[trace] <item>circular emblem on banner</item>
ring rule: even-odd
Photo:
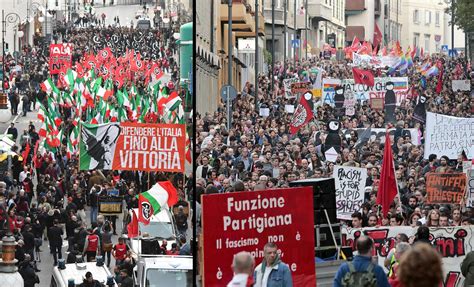
[[[298,105],[293,118],[292,121],[291,125],[295,127],[299,127],[299,126],[303,125],[307,117],[307,113],[305,107],[304,109],[303,105],[300,104]]]
[[[104,66],[102,66],[102,74],[104,75],[108,75],[108,71],[109,72],[107,68]]]
[[[105,59],[108,58],[108,51],[107,50],[103,50],[102,52],[101,50],[101,57]]]
[[[142,209],[142,217],[147,220],[150,220],[151,216],[151,210],[152,208],[149,202],[143,202],[141,203]]]

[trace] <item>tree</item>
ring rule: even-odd
[[[447,9],[447,13],[451,14],[452,7],[454,6],[454,21],[455,25],[459,26],[464,32],[474,32],[474,13],[473,15],[474,7],[474,1],[470,0],[450,0],[455,2],[452,6]]]

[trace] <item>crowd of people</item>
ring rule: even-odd
[[[339,115],[333,105],[322,102],[324,98],[314,100],[314,118],[293,136],[289,129],[293,115],[286,110],[284,106],[297,104],[297,99],[285,97],[284,79],[296,78],[298,83],[308,81],[314,84],[318,77],[313,70],[323,70],[323,78],[352,79],[352,66],[350,60],[337,61],[314,58],[295,61],[296,67],[289,59],[286,64],[276,63],[272,80],[271,75],[261,74],[258,79],[258,92],[253,84],[248,82],[232,103],[231,128],[227,129],[226,107],[224,102],[215,113],[196,114],[197,192],[199,204],[202,195],[289,187],[289,183],[296,180],[315,178],[331,178],[335,165],[366,168],[365,199],[360,211],[352,213],[352,220],[339,220],[343,225],[354,228],[390,226],[409,226],[420,228],[419,233],[426,235],[426,227],[442,227],[474,224],[472,210],[464,204],[427,204],[426,175],[430,172],[445,173],[462,172],[463,161],[469,160],[461,153],[456,161],[444,156],[430,155],[428,160],[424,159],[424,140],[425,123],[415,117],[415,107],[419,96],[426,96],[425,111],[460,117],[472,117],[474,106],[471,92],[453,91],[450,80],[466,79],[472,82],[471,64],[462,57],[451,58],[441,54],[436,54],[415,60],[415,66],[402,76],[399,71],[388,76],[388,68],[368,68],[377,77],[408,76],[409,95],[395,109],[395,121],[386,123],[384,111],[372,108],[369,101],[357,101],[354,116]],[[376,201],[380,180],[384,149],[384,142],[377,138],[360,143],[356,129],[370,128],[395,128],[395,133],[391,138],[396,178],[399,194],[391,205],[387,216],[382,214]],[[328,131],[327,123],[332,120],[338,121],[344,133],[340,131],[341,145],[335,162],[326,160],[324,146]],[[436,63],[443,72],[440,76],[424,77],[418,67],[427,62]],[[409,128],[416,129],[421,145],[414,144],[410,135],[402,131]],[[336,277],[335,286],[347,286],[340,282],[348,270],[347,266]],[[404,286],[418,286],[417,275],[413,275],[411,284],[401,278]],[[425,247],[413,247],[412,256],[416,256]],[[404,269],[402,262],[399,269],[403,272],[415,267],[407,263]],[[268,116],[260,115],[260,108],[269,108]],[[390,286],[384,273],[383,283],[376,286]],[[437,84],[442,81],[441,92],[436,92]],[[391,256],[398,262],[401,254]],[[413,243],[415,237],[403,241]],[[380,267],[372,271],[378,274]],[[432,283],[441,279],[436,277]]]
[[[149,189],[155,182],[169,180],[177,187],[180,198],[184,200],[191,191],[190,182],[183,182],[183,175],[159,172],[126,172],[99,170],[80,171],[77,153],[69,156],[66,150],[66,139],[62,139],[61,147],[51,150],[38,148],[38,142],[43,141],[32,121],[26,130],[19,132],[13,122],[7,132],[15,143],[10,167],[7,160],[1,161],[0,220],[0,236],[13,235],[17,243],[16,258],[26,286],[35,286],[40,278],[34,273],[40,271],[37,264],[45,252],[53,257],[55,267],[62,258],[67,263],[82,261],[95,261],[98,255],[102,256],[107,267],[113,267],[116,283],[123,287],[132,286],[131,276],[136,260],[122,234],[127,233],[127,225],[130,221],[129,211],[138,207],[137,195]],[[72,27],[53,31],[53,41],[73,43],[73,65],[87,53],[95,53],[108,46],[117,58],[133,49],[145,59],[156,59],[165,73],[170,75],[172,86],[178,87],[179,76],[178,63],[176,59],[177,46],[171,29],[141,30],[117,26],[111,27]],[[49,77],[48,60],[48,50],[42,38],[36,37],[32,46],[24,46],[16,58],[9,54],[5,57],[6,70],[4,76],[3,87],[8,96],[13,116],[21,112],[24,117],[30,111],[36,111],[39,102],[46,106],[48,95],[39,86]],[[159,248],[162,254],[191,254],[187,231],[187,216],[181,209],[177,217],[179,234],[175,244],[168,244],[165,239]],[[123,215],[99,215],[99,197],[107,195],[123,197]],[[73,114],[66,108],[60,108],[61,127],[69,131]],[[86,275],[84,286],[95,286],[93,274]],[[137,87],[145,94],[145,84],[138,82]],[[58,77],[52,77],[56,82]],[[44,250],[49,244],[49,250]],[[123,222],[116,219],[122,218]]]
[[[197,195],[203,194],[238,191],[248,191],[289,186],[289,182],[301,179],[332,177],[334,166],[339,165],[367,168],[368,177],[365,185],[366,199],[360,212],[354,214],[352,222],[347,222],[348,226],[359,227],[380,225],[415,225],[421,223],[430,226],[472,224],[470,209],[457,205],[431,205],[425,203],[426,191],[426,173],[431,172],[447,172],[462,171],[462,153],[457,160],[431,155],[428,160],[424,160],[424,144],[423,133],[426,125],[413,117],[416,98],[404,99],[395,111],[396,121],[386,125],[383,111],[372,109],[368,102],[357,102],[355,116],[337,116],[333,106],[319,102],[315,104],[313,120],[294,135],[290,135],[289,128],[292,114],[285,112],[285,105],[295,105],[295,99],[285,98],[283,80],[289,78],[297,78],[301,81],[315,82],[316,78],[311,72],[312,68],[324,69],[323,77],[341,79],[352,78],[350,65],[346,63],[314,59],[298,61],[295,68],[290,61],[285,72],[282,64],[278,63],[275,68],[275,85],[272,90],[271,79],[266,75],[259,75],[258,108],[264,107],[269,108],[269,115],[265,117],[259,116],[255,104],[255,87],[248,82],[232,104],[232,129],[226,130],[226,110],[223,105],[213,114],[196,115],[197,165],[196,176],[198,184]],[[438,76],[428,79],[423,89],[420,82],[421,74],[414,68],[408,72],[409,88],[427,98],[426,111],[461,117],[471,117],[474,106],[470,92],[451,91],[451,79],[471,79],[470,67],[463,57],[449,58],[433,55],[430,59],[444,64],[443,88],[441,93],[435,93]],[[395,136],[391,139],[400,198],[395,200],[388,216],[381,218],[375,203],[380,176],[384,144],[380,139],[372,139],[362,145],[357,145],[358,135],[355,128],[379,128],[392,127],[396,129]],[[342,144],[336,162],[326,161],[324,153],[324,144],[328,132],[327,123],[336,118],[349,136],[341,136]],[[421,138],[421,145],[413,145],[411,137],[402,131],[408,128],[416,128]],[[376,69],[373,74],[385,76],[386,70]],[[458,64],[460,74],[451,73]]]

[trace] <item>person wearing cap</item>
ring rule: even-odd
[[[105,286],[98,281],[94,279],[92,274],[89,270],[85,275],[85,278],[83,279],[83,283],[80,284],[79,287],[100,287]]]

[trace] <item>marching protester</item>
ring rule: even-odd
[[[234,273],[232,280],[228,283],[227,287],[246,287],[253,286],[254,281],[253,276],[255,262],[253,258],[249,252],[242,251],[234,255],[232,266]]]

